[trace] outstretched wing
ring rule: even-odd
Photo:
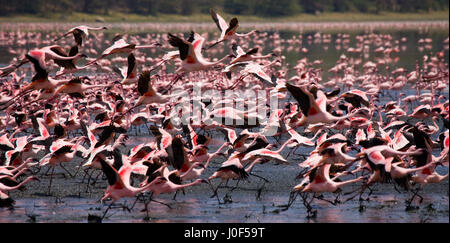
[[[228,29],[228,25],[225,20],[212,9],[210,9],[210,14],[212,18],[221,32]]]
[[[48,73],[45,69],[45,54],[31,51],[30,52],[29,54],[26,54],[26,58],[33,63],[34,68],[37,73],[34,77],[33,75],[32,81],[34,81],[40,79],[45,79],[48,77]]]
[[[260,48],[254,48],[250,50],[245,53],[245,55],[252,55],[257,53],[259,49]]]
[[[128,67],[126,75],[128,75],[125,77],[129,78],[136,66],[136,59],[133,53],[130,53],[127,60],[128,62]]]
[[[138,91],[141,96],[145,94],[145,93],[149,91],[150,72],[151,71],[143,71],[140,75],[138,81]]]
[[[226,35],[230,33],[234,33],[238,27],[239,25],[237,18],[233,18],[232,20],[231,18],[228,29],[226,29],[225,33]]]
[[[233,42],[232,47],[233,52],[239,56],[245,55],[246,54],[240,46],[238,46],[235,42],[234,44]]]
[[[102,170],[106,176],[108,181],[109,186],[113,186],[118,189],[122,188],[126,187],[125,186],[118,173],[116,169],[111,166],[113,165],[111,165],[104,160],[100,158],[99,158],[102,169]]]
[[[187,57],[189,53],[189,51],[190,43],[180,38],[169,33],[168,35],[169,39],[169,43],[174,47],[175,47],[179,48],[181,61],[182,60],[185,60]]]
[[[295,99],[298,103],[302,112],[305,116],[307,116],[315,112],[310,112],[312,111],[310,110],[317,109],[316,113],[317,112],[319,111],[319,108],[314,106],[315,103],[313,95],[309,92],[300,87],[295,86],[288,83],[286,83],[286,87],[287,89]]]

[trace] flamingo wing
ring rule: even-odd
[[[107,141],[107,140],[115,135],[115,129],[114,125],[110,124],[112,125],[105,127],[100,135],[98,140],[94,147],[95,148],[99,147]]]
[[[50,135],[45,124],[44,123],[43,119],[37,119],[37,121],[39,129],[40,134],[44,140],[45,139],[48,138]]]
[[[175,47],[179,48],[180,56],[181,60],[185,60],[188,56],[190,52],[190,49],[191,43],[188,42],[180,38],[169,33],[168,35],[169,39],[169,43],[174,47]]]
[[[250,153],[247,154],[243,159],[244,161],[252,158],[253,157],[260,157],[272,159],[285,163],[288,163],[286,159],[282,157],[279,153],[272,151],[268,149],[257,149],[259,150],[255,150]]]
[[[82,33],[81,35],[82,31],[79,29],[75,29],[72,33],[74,38],[77,45],[82,46],[83,39],[82,37]]]
[[[341,91],[339,87],[334,90],[330,92],[325,93],[325,94],[327,98],[331,98],[337,96],[340,92]]]
[[[102,57],[104,57],[108,55],[113,53],[116,50],[124,48],[130,45],[131,44],[126,43],[125,40],[120,38],[121,39],[114,38],[113,40],[117,39],[114,43],[113,45],[103,51],[105,52],[102,53]]]
[[[194,49],[194,52],[198,55],[200,55],[202,50],[203,45],[205,41],[205,38],[200,35],[199,34],[192,31],[190,36],[188,40],[192,45]]]
[[[245,55],[252,55],[257,53],[259,49],[260,48],[254,48],[250,50],[245,53]]]
[[[316,103],[313,96],[310,92],[305,90],[301,87],[299,87],[286,83],[286,87],[287,89],[292,95],[298,103],[302,112],[305,116],[316,114],[319,110],[319,108]]]
[[[230,165],[226,165],[221,167],[216,171],[231,171],[235,173],[240,178],[244,179],[248,178],[249,175],[248,174],[243,167],[239,167],[235,164],[228,164]]]
[[[4,135],[0,137],[0,149],[3,150],[12,150],[14,149],[14,145],[11,143],[7,137],[7,134],[4,134]]]
[[[138,88],[137,86],[138,91],[141,96],[148,92],[150,89],[150,83],[149,85],[150,77],[150,72],[148,71],[143,71],[140,75],[138,81]]]
[[[272,78],[267,75],[259,64],[252,64],[254,63],[247,65],[246,70],[253,75],[262,81],[268,82],[269,83],[273,85]]]
[[[52,46],[50,49],[50,50],[59,55],[64,57],[68,57],[67,53],[65,51],[61,46],[55,45],[56,46]]]
[[[385,157],[383,155],[380,151],[373,151],[369,153],[368,152],[367,156],[369,160],[373,163],[377,165],[385,165],[386,161]]]
[[[127,78],[131,78],[130,77],[135,69],[136,65],[136,59],[133,53],[130,53],[127,59],[128,65],[128,67],[126,75]]]
[[[76,45],[72,47],[71,48],[69,51],[69,52],[68,56],[70,57],[74,56],[79,53],[78,46]]]
[[[116,169],[111,166],[113,165],[111,165],[104,160],[100,158],[100,162],[102,169],[102,170],[106,176],[108,181],[108,183],[110,186],[114,186],[118,189],[126,187],[125,186]]]
[[[242,48],[235,43],[232,44],[232,49],[235,54],[237,54],[237,56],[241,56],[246,54]]]
[[[239,25],[237,18],[233,18],[230,20],[229,27],[226,29],[225,34],[226,35],[230,35],[234,33],[235,33],[235,32]]]
[[[68,145],[65,145],[59,148],[55,151],[53,153],[54,155],[58,155],[71,152],[72,150],[72,146]]]

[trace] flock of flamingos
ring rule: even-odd
[[[422,60],[410,60],[417,63],[414,70],[398,69],[390,71],[388,63],[399,49],[398,44],[407,40],[393,40],[390,35],[370,34],[356,36],[357,47],[347,49],[347,55],[365,55],[370,49],[382,57],[375,62],[355,62],[344,54],[330,70],[330,80],[322,80],[321,62],[302,58],[292,67],[286,64],[278,46],[270,53],[261,53],[265,40],[282,41],[280,37],[255,30],[244,34],[238,33],[239,22],[236,18],[226,21],[211,9],[211,16],[220,31],[219,39],[207,41],[208,36],[192,32],[186,38],[181,34],[156,34],[139,37],[117,35],[111,40],[104,39],[103,27],[76,26],[65,33],[35,34],[27,43],[34,42],[39,48],[28,50],[10,48],[9,52],[17,57],[7,66],[0,68],[0,207],[14,207],[15,201],[7,193],[24,188],[25,183],[41,183],[48,178],[48,194],[52,194],[52,181],[55,167],[59,166],[71,176],[84,172],[83,182],[88,188],[92,181],[106,179],[108,184],[101,202],[111,200],[101,219],[122,198],[136,198],[135,204],[125,206],[129,209],[139,202],[143,204],[148,214],[150,202],[166,204],[156,199],[163,193],[176,194],[188,187],[201,186],[211,187],[211,198],[216,198],[219,204],[226,203],[226,196],[221,200],[220,191],[227,188],[229,194],[238,186],[228,186],[228,180],[243,181],[252,176],[264,181],[268,179],[252,172],[253,168],[270,163],[283,164],[298,163],[298,184],[292,188],[285,210],[297,201],[305,206],[307,217],[316,217],[317,211],[313,206],[313,200],[324,200],[334,205],[351,200],[363,201],[370,198],[374,184],[383,183],[410,194],[405,203],[406,210],[415,208],[423,199],[420,194],[427,184],[443,182],[449,176],[437,173],[437,167],[449,167],[449,101],[443,92],[448,92],[449,76],[445,51],[448,47],[448,37],[442,44],[442,51],[424,55]],[[136,133],[148,133],[153,141],[128,148],[127,141],[134,128]],[[0,41],[22,46],[27,33],[1,32]],[[261,113],[246,93],[263,91],[266,96],[257,98],[269,111]],[[301,147],[309,147],[311,152],[302,159],[292,160],[288,157]],[[292,47],[303,40],[295,38],[286,40],[292,51],[307,53],[308,49]],[[213,135],[223,138],[223,145],[213,151],[209,145]],[[167,51],[164,55],[151,57],[142,55],[141,49]],[[184,115],[181,111],[192,110],[196,106],[205,116],[199,120],[194,114]],[[220,59],[209,60],[203,56],[224,53],[224,47],[231,51]],[[223,164],[211,174],[204,173],[211,162]],[[331,42],[331,37],[325,34],[311,37],[314,41]],[[426,49],[434,40],[422,38],[418,45]],[[199,97],[191,97],[197,85],[204,94]],[[99,40],[110,46],[98,53]],[[392,95],[389,91],[395,91],[390,102],[383,102],[381,97]],[[350,42],[347,35],[339,35],[338,42]],[[279,100],[278,107],[271,107],[270,100]],[[80,164],[69,163],[77,157],[82,159]],[[205,91],[215,91],[214,95],[207,95]],[[117,67],[116,63],[127,63],[122,67]],[[95,32],[95,38],[88,32]]]

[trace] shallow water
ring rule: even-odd
[[[294,179],[299,171],[296,162],[300,160],[290,157],[291,165],[283,165],[265,164],[256,167],[252,172],[271,181],[265,184],[261,179],[251,176],[248,182],[240,182],[238,188],[231,192],[229,188],[220,188],[218,193],[222,204],[219,204],[216,198],[210,198],[212,192],[208,185],[202,185],[186,189],[186,195],[178,193],[176,201],[172,200],[173,195],[160,195],[155,199],[170,205],[171,209],[164,205],[154,202],[149,203],[149,213],[150,219],[144,219],[148,215],[141,211],[145,205],[139,201],[131,212],[120,208],[110,209],[104,222],[209,222],[213,223],[224,222],[318,222],[374,222],[378,223],[387,222],[449,222],[449,203],[448,199],[449,187],[448,180],[438,185],[427,185],[421,193],[424,199],[420,206],[416,200],[414,205],[418,205],[419,209],[411,211],[405,211],[405,200],[413,194],[404,192],[399,194],[394,190],[393,185],[376,185],[369,201],[362,202],[364,211],[360,212],[360,202],[356,199],[334,206],[324,201],[315,200],[312,205],[318,211],[316,219],[307,219],[306,211],[299,196],[289,209],[285,211],[280,206],[287,204],[290,190],[300,181]],[[92,192],[86,193],[85,183],[81,185],[82,173],[73,178],[63,178],[60,174],[63,170],[57,167],[51,196],[42,194],[48,187],[48,177],[42,175],[40,183],[28,184],[26,192],[12,192],[11,196],[17,200],[14,210],[0,209],[0,222],[31,222],[33,217],[38,222],[86,222],[89,214],[101,216],[109,204],[107,200],[103,206],[98,200],[102,197],[106,185],[105,181],[99,179],[97,183],[91,187]],[[209,167],[204,175],[211,175],[219,166],[218,162]],[[130,208],[134,201],[132,198],[118,200],[118,204],[127,204]],[[335,195],[325,192],[324,197],[329,200],[334,200]],[[349,192],[356,189],[356,185],[344,188],[343,192]],[[223,204],[226,193],[230,196],[231,203]],[[66,168],[75,167],[78,163],[74,161],[67,164]],[[257,188],[263,188],[257,200]],[[237,181],[230,181],[228,186],[233,187]],[[339,200],[343,201],[350,196],[341,196]],[[40,173],[45,173],[45,167]],[[444,170],[439,173],[449,173]],[[212,183],[217,186],[218,181]]]

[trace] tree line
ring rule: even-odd
[[[302,13],[311,13],[316,14],[324,12],[351,12],[378,13],[382,11],[403,12],[415,12],[448,9],[449,4],[449,0],[217,0],[213,1],[207,0],[0,0],[0,15],[4,16],[18,14],[34,14],[44,16],[49,13],[64,13],[77,12],[108,15],[112,11],[124,13],[132,13],[146,15],[170,14],[191,15],[199,13],[208,13],[211,7],[229,14],[244,15],[269,16],[289,16]]]

